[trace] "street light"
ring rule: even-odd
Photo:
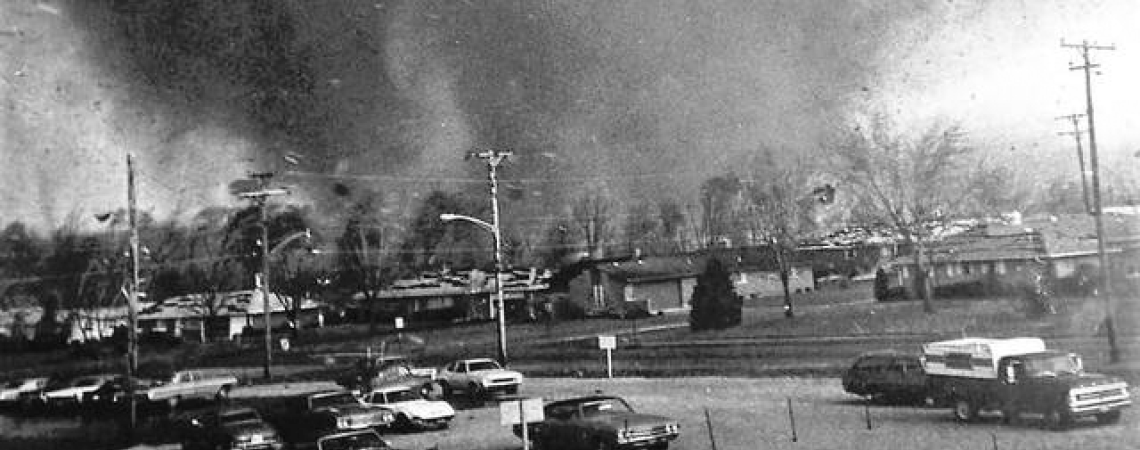
[[[310,229],[294,233],[284,238],[269,251],[268,246],[268,236],[267,227],[263,220],[263,229],[262,242],[263,254],[261,268],[260,285],[262,296],[263,318],[265,329],[265,344],[264,375],[266,379],[270,379],[270,367],[272,359],[272,334],[269,277],[268,264],[270,255],[275,253],[288,244],[300,238],[312,239]]]
[[[502,269],[501,234],[497,219],[498,214],[494,214],[494,223],[489,223],[480,219],[464,215],[444,213],[440,215],[440,219],[446,222],[458,220],[465,221],[475,224],[492,233],[494,239],[495,283],[497,301],[495,305],[497,320],[497,330],[498,360],[504,367],[508,365],[508,361],[505,338],[505,311],[504,294],[502,284]],[[497,207],[493,210],[497,212]]]

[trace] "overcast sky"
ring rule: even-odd
[[[150,26],[171,19],[159,9],[112,10],[102,2],[0,1],[0,179],[3,222],[20,220],[38,227],[58,225],[69,211],[94,212],[121,207],[125,201],[125,154],[139,155],[140,206],[160,216],[209,204],[235,204],[225,185],[251,170],[300,170],[291,202],[326,201],[328,182],[345,180],[382,185],[380,189],[423,189],[420,179],[460,188],[477,188],[482,168],[461,156],[476,145],[515,148],[521,156],[504,175],[528,182],[544,176],[547,197],[556,202],[582,186],[607,186],[618,195],[642,197],[667,193],[686,203],[701,180],[737,168],[764,146],[792,153],[825,147],[827,133],[861,113],[884,112],[905,128],[940,119],[961,122],[977,148],[1021,170],[1076,173],[1071,137],[1056,136],[1070,126],[1054,117],[1084,111],[1083,77],[1067,68],[1079,55],[1059,44],[1087,39],[1118,48],[1092,54],[1102,73],[1094,78],[1099,142],[1110,170],[1137,173],[1140,128],[1135,111],[1140,102],[1140,42],[1133,31],[1140,20],[1140,3],[1133,0],[876,1],[872,0],[559,1],[385,1],[271,2],[272,21],[242,21],[249,1],[220,2],[216,9],[191,11],[198,19],[157,41]],[[272,43],[234,33],[245,25],[270,23]],[[275,71],[254,78],[244,61],[268,61]],[[285,154],[302,156],[301,167],[285,167],[280,161]],[[162,3],[156,0],[136,0],[137,7]],[[201,47],[177,45],[184,38]]]

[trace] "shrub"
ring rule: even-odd
[[[737,294],[729,274],[719,261],[714,258],[709,260],[704,272],[698,277],[692,298],[692,307],[690,313],[690,330],[697,331],[712,329],[723,329],[739,325],[742,317],[743,298]]]

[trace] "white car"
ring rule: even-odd
[[[43,393],[43,401],[49,405],[77,405],[82,403],[84,394],[91,392],[97,389],[106,381],[113,379],[116,375],[110,374],[81,376],[74,379],[65,386],[54,390],[47,391]]]
[[[406,428],[424,429],[435,428],[446,428],[454,417],[456,413],[453,407],[446,401],[425,399],[415,387],[395,385],[375,390],[364,396],[363,400],[366,404],[388,408],[396,414],[395,426]]]
[[[13,404],[19,402],[22,395],[35,393],[47,387],[48,377],[35,377],[18,380],[14,380],[4,385],[0,390],[0,404]]]
[[[521,373],[503,368],[494,360],[487,358],[457,360],[444,367],[438,374],[438,381],[442,388],[445,395],[449,395],[457,390],[461,390],[473,397],[496,393],[517,394],[519,388],[523,381],[523,377]]]

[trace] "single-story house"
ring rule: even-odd
[[[206,308],[207,297],[202,293],[168,298],[140,311],[138,318],[139,329],[144,332],[163,332],[178,336],[193,336],[199,338],[219,338],[232,339],[242,334],[246,328],[263,329],[265,325],[263,297],[260,290],[246,290],[220,293],[210,301],[214,308]],[[270,327],[277,328],[288,326],[287,303],[296,309],[297,318],[294,326],[301,328],[321,324],[323,320],[318,304],[310,299],[296,299],[276,293],[270,293]]]
[[[731,274],[737,293],[743,297],[755,298],[784,295],[774,255],[768,247],[746,247],[742,248],[718,248],[685,255],[653,256],[612,259],[597,263],[581,271],[566,284],[570,300],[581,304],[586,311],[596,314],[609,313],[623,313],[633,310],[647,312],[651,314],[689,310],[694,287],[709,258],[719,258]],[[795,293],[814,290],[814,277],[810,265],[794,262],[789,277],[789,290]]]
[[[1095,229],[1092,218],[1087,216],[1055,216],[1022,221],[1015,224],[990,224],[969,232],[948,237],[927,246],[927,267],[936,295],[967,295],[1012,294],[1031,286],[1040,276],[1058,293],[1080,294],[1089,292],[1094,287],[1100,267]],[[1106,251],[1115,284],[1127,282],[1127,275],[1136,272],[1140,261],[1140,224],[1135,216],[1106,216],[1104,218],[1106,233]],[[916,298],[914,257],[907,255],[896,259],[884,267],[881,276],[889,289],[902,291],[907,298]]]
[[[360,310],[375,312],[385,319],[401,317],[408,321],[458,321],[495,319],[497,314],[493,297],[497,295],[495,274],[476,270],[444,274],[427,274],[418,278],[396,280],[388,288],[375,291],[370,299],[362,292],[352,295],[352,303]],[[549,289],[549,273],[532,270],[506,271],[502,274],[504,305],[508,319],[531,315],[536,295]]]

